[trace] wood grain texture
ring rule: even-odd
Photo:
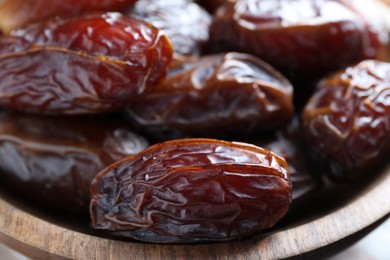
[[[130,259],[192,259],[277,259],[304,255],[314,250],[328,246],[349,237],[379,220],[388,217],[390,213],[390,166],[385,172],[359,195],[344,207],[316,219],[300,225],[282,230],[278,230],[270,234],[241,241],[215,244],[187,245],[160,245],[117,241],[98,237],[70,230],[43,220],[15,207],[4,200],[0,198],[0,239],[7,244],[21,252],[34,258],[47,259],[62,257],[74,259]]]

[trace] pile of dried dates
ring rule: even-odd
[[[38,206],[47,209],[89,216],[94,232],[124,239],[156,243],[191,243],[224,241],[256,235],[274,226],[298,203],[307,200],[324,186],[324,180],[333,183],[359,181],[372,174],[388,160],[390,151],[390,85],[389,30],[384,20],[371,7],[369,1],[351,0],[198,0],[71,0],[6,0],[0,2],[0,158],[0,182]]]

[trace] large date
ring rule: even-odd
[[[106,166],[125,157],[139,152],[148,146],[148,141],[136,134],[116,115],[99,116],[67,117],[44,117],[5,112],[0,112],[0,182],[14,192],[33,203],[63,212],[72,212],[87,213],[90,199],[90,183],[94,176]]]
[[[161,31],[150,25],[135,19],[126,17],[118,13],[108,13],[101,15],[91,15],[68,19],[55,19],[14,30],[9,34],[0,38],[0,106],[25,112],[45,114],[80,114],[104,112],[121,109],[130,101],[150,88],[165,75],[168,66],[171,60],[173,51],[170,41]]]
[[[110,166],[98,174],[92,182],[92,197],[90,210],[93,228],[120,237],[148,242],[173,243],[182,243],[231,240],[255,234],[275,225],[287,211],[291,202],[291,183],[285,160],[269,151],[252,145],[208,139],[182,139],[157,144],[132,157],[120,161]]]
[[[309,77],[320,77],[330,71],[341,68],[360,59],[366,51],[367,45],[370,41],[364,22],[357,14],[338,1],[328,0],[323,1],[307,0],[276,0],[272,1],[252,0],[238,0],[235,4],[225,4],[217,10],[210,30],[211,46],[214,51],[224,50],[249,52],[263,59],[281,71],[291,79]],[[377,50],[373,49],[374,55]]]
[[[194,62],[184,62],[171,68],[166,78],[159,83],[155,89],[130,104],[127,113],[133,122],[155,137],[165,135],[171,138],[179,136],[195,136],[224,138],[234,134],[245,134],[272,129],[285,124],[293,115],[292,92],[292,86],[287,79],[270,66],[252,55],[236,53],[228,53],[215,55],[205,56]]]
[[[7,31],[18,28],[32,22],[36,22],[48,19],[56,16],[67,17],[78,15],[89,12],[104,11],[120,11],[127,7],[135,2],[135,0],[65,0],[67,1],[59,0],[2,0],[0,3],[0,29]]]

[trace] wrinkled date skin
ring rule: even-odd
[[[132,9],[126,13],[126,15],[144,20],[164,31],[172,43],[176,54],[183,55],[193,55],[198,56],[204,52],[204,48],[209,38],[209,27],[211,23],[211,17],[209,13],[197,4],[187,0],[173,0],[169,1],[165,0],[138,0]]]
[[[319,84],[318,88],[303,111],[303,122],[307,139],[320,153],[328,161],[331,168],[332,177],[344,180],[356,180],[367,174],[371,174],[373,166],[382,159],[387,160],[390,149],[390,63],[381,62],[372,60],[367,60],[347,68],[327,77]]]
[[[144,22],[115,13],[109,13],[100,15],[91,15],[68,19],[55,19],[12,31],[9,35],[0,38],[0,105],[7,108],[31,113],[48,114],[81,114],[105,112],[122,109],[127,103],[149,89],[166,74],[167,67],[172,59],[172,45],[166,36],[159,30]]]
[[[119,237],[157,243],[186,243],[230,240],[255,234],[276,224],[286,212],[291,202],[291,184],[285,160],[269,151],[252,145],[209,139],[182,139],[157,144],[132,157],[123,160],[103,170],[92,182],[92,197],[90,210],[93,228]]]
[[[7,31],[21,27],[29,23],[45,20],[56,16],[67,17],[82,14],[87,12],[102,11],[120,11],[133,4],[136,0],[55,0],[2,0],[0,3],[0,29]]]
[[[361,58],[363,53],[368,36],[364,23],[360,17],[340,2],[329,0],[320,1],[308,0],[274,0],[270,1],[258,0],[239,0],[234,4],[228,4],[223,6],[216,11],[210,31],[210,41],[213,51],[227,50],[248,52],[261,58],[282,72],[291,79],[308,77],[321,76],[328,72],[341,68]]]
[[[37,204],[63,212],[88,213],[90,198],[90,182],[96,174],[107,166],[123,158],[141,151],[149,145],[146,140],[129,129],[124,122],[113,116],[55,117],[44,117],[1,112],[0,117],[0,182],[13,191]]]
[[[223,137],[235,134],[245,134],[260,130],[268,130],[284,124],[291,118],[293,113],[292,94],[292,86],[287,79],[271,67],[252,55],[235,53],[228,53],[215,55],[205,56],[194,62],[185,62],[172,68],[165,79],[160,82],[153,91],[143,96],[128,107],[127,113],[133,122],[152,135],[173,138],[182,136]]]
[[[308,152],[304,147],[304,143],[302,129],[299,122],[299,118],[296,116],[287,126],[269,135],[259,135],[259,137],[247,139],[246,142],[251,143],[269,150],[285,159],[288,165],[293,189],[292,192],[292,199],[293,203],[304,203],[317,194],[322,190],[323,183],[319,176],[321,174],[313,174],[314,167],[311,164]]]

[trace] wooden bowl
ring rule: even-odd
[[[332,185],[317,197],[309,202],[300,205],[296,205],[280,223],[272,229],[261,235],[240,241],[210,244],[190,245],[160,245],[119,241],[97,236],[88,229],[88,219],[72,216],[62,216],[47,214],[25,203],[22,198],[18,198],[7,192],[0,191],[0,240],[18,251],[34,259],[61,257],[76,259],[127,259],[130,255],[132,259],[174,258],[207,259],[231,258],[248,259],[257,258],[276,259],[299,256],[311,256],[322,257],[331,255],[351,244],[390,216],[390,165],[359,183],[338,185]]]
[[[276,259],[300,256],[322,257],[331,255],[351,244],[390,216],[390,165],[379,173],[372,177],[359,183],[345,185],[333,186],[331,191],[326,191],[309,206],[305,204],[301,207],[296,207],[295,212],[267,233],[240,241],[210,244],[186,245],[163,245],[118,241],[93,235],[87,229],[80,228],[77,222],[67,223],[55,220],[26,208],[12,197],[2,193],[0,199],[0,240],[18,251],[34,259],[45,259],[59,257],[75,259],[147,259],[165,258],[208,259],[232,258],[245,259],[263,258],[268,259]]]
[[[41,212],[10,194],[0,190],[0,241],[25,255],[34,259],[55,259],[59,258],[84,259],[154,259],[158,258],[199,259],[275,259],[301,257],[326,257],[338,252],[353,243],[366,234],[390,216],[390,164],[375,175],[358,183],[346,185],[333,185],[310,203],[298,205],[276,226],[265,233],[258,236],[239,241],[209,244],[185,245],[161,245],[120,241],[97,236],[88,227],[88,220],[74,216],[54,216]]]

